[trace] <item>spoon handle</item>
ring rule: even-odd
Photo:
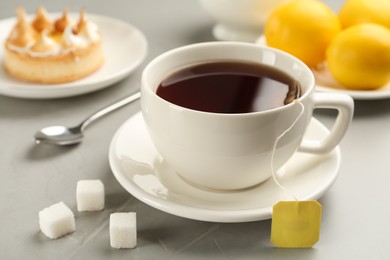
[[[140,91],[129,96],[111,104],[105,107],[86,118],[83,122],[81,122],[79,126],[81,130],[84,130],[89,124],[103,116],[130,103],[139,99],[141,94],[140,95]]]

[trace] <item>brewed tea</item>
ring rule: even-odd
[[[216,62],[199,64],[181,69],[169,76],[161,82],[157,89],[157,95],[166,100],[177,105],[187,108],[206,112],[223,113],[247,113],[267,110],[279,107],[292,102],[300,96],[300,86],[298,81],[286,73],[271,66],[253,63],[246,63],[230,61],[224,62]]]

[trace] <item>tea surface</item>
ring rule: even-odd
[[[300,96],[300,89],[299,82],[289,75],[280,70],[270,66],[261,64],[234,62],[226,61],[228,62],[214,62],[195,65],[177,71],[163,80],[157,89],[157,95],[166,100],[177,105],[187,108],[206,112],[223,113],[247,113],[267,110],[279,107],[292,102]]]

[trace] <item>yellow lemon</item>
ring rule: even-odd
[[[269,46],[283,50],[299,58],[309,66],[313,67],[325,60],[325,52],[328,45],[341,30],[341,26],[336,14],[322,2],[317,0],[292,0],[277,6],[272,12],[266,22],[264,30],[266,41]]]
[[[326,53],[326,57],[329,70],[335,79],[347,88],[363,90],[364,89],[375,89],[381,87],[390,81],[390,29],[381,25],[372,23],[369,23],[352,26],[344,30],[336,36],[334,40],[329,46]]]
[[[378,23],[390,28],[390,0],[349,0],[344,3],[339,12],[339,17],[342,27],[346,28],[356,24],[365,23]]]

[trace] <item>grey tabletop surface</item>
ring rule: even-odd
[[[139,102],[130,105],[97,122],[88,129],[83,144],[72,147],[61,147],[33,144],[33,134],[41,127],[56,124],[74,125],[96,109],[139,89],[142,70],[148,62],[159,54],[176,47],[198,42],[214,41],[211,31],[214,22],[201,8],[197,0],[146,0],[142,1],[128,0],[101,1],[79,0],[50,1],[2,0],[0,4],[0,19],[14,16],[16,6],[21,5],[33,13],[38,5],[42,4],[50,11],[61,11],[65,6],[74,11],[86,6],[87,12],[117,18],[138,27],[148,39],[149,47],[146,59],[130,76],[108,88],[85,95],[67,98],[36,100],[0,96],[0,259],[257,259],[390,259],[390,177],[389,166],[390,128],[390,99],[355,101],[355,115],[349,130],[341,144],[342,159],[338,177],[334,184],[320,200],[323,210],[320,241],[311,249],[277,249],[270,241],[271,219],[244,223],[217,223],[187,219],[160,211],[137,200],[120,185],[111,172],[108,160],[108,149],[114,134],[124,121],[140,110]],[[39,231],[38,213],[41,209],[62,200],[75,212],[77,229],[74,233],[56,240],[50,240]],[[136,249],[124,250],[111,249],[109,241],[109,216],[111,212],[132,211],[137,212],[138,245]],[[106,189],[106,208],[98,213],[78,213],[75,198],[75,189],[77,181],[83,179],[102,179]],[[335,113],[320,111],[314,114],[327,128],[332,126]],[[335,10],[340,9],[341,1],[325,1]]]

